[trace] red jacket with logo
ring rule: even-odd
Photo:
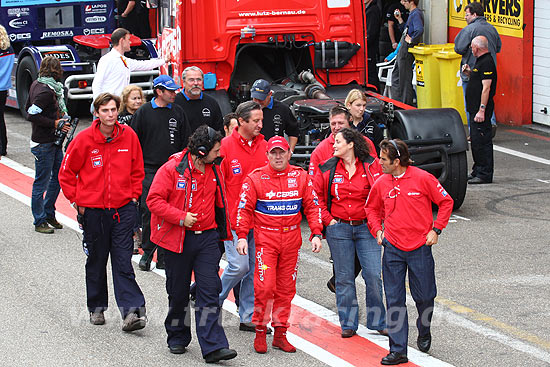
[[[225,178],[225,182],[227,194],[227,201],[230,214],[231,222],[234,228],[236,221],[237,204],[242,184],[247,175],[257,168],[263,167],[268,163],[266,154],[267,148],[267,143],[264,139],[264,136],[260,134],[253,140],[251,146],[238,132],[238,126],[233,131],[232,135],[224,138],[221,143],[220,155],[223,159],[221,169]]]
[[[114,127],[113,138],[108,141],[99,130],[100,121],[96,118],[91,126],[78,134],[70,144],[65,156],[58,176],[60,185],[66,198],[71,202],[75,202],[78,206],[94,208],[119,208],[127,204],[130,200],[140,198],[144,176],[143,156],[139,141],[135,133],[130,127],[121,125],[117,122]]]
[[[371,189],[366,206],[366,212],[371,233],[375,236],[378,230],[382,230],[382,222],[384,222],[384,235],[391,244],[404,251],[412,251],[425,244],[428,232],[434,227],[441,229],[445,228],[452,212],[454,201],[433,175],[417,167],[409,166],[402,177],[396,178],[389,174],[385,174],[377,180]],[[432,202],[439,207],[437,217],[434,224],[432,210]]]
[[[156,244],[172,252],[182,253],[186,229],[183,224],[189,207],[189,200],[192,188],[192,178],[187,149],[173,155],[169,159],[156,173],[146,201],[151,214],[151,241]],[[215,217],[220,240],[230,239],[230,225],[226,202],[224,184],[224,178],[217,165],[213,164],[205,164],[205,170],[210,169],[214,170],[216,181]]]
[[[243,182],[237,213],[236,231],[238,238],[246,238],[250,228],[254,226],[255,237],[271,233],[285,233],[300,229],[300,225],[302,217],[300,211],[303,206],[312,234],[321,234],[322,229],[321,214],[317,196],[313,189],[313,185],[306,172],[301,168],[290,165],[283,171],[275,171],[269,164],[261,168],[254,170]]]
[[[309,167],[309,175],[314,177],[318,170],[320,164],[326,161],[333,156],[335,139],[332,134],[322,141],[314,150],[311,155]],[[378,158],[375,147],[371,140],[367,137],[364,137],[367,144],[369,148],[370,155],[374,158]]]

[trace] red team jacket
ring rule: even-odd
[[[368,224],[372,234],[376,236],[377,231],[382,229],[382,220],[384,223],[384,235],[391,244],[404,251],[412,251],[425,244],[428,232],[434,227],[441,229],[445,228],[452,212],[454,201],[433,175],[417,167],[409,166],[403,176],[397,179],[391,175],[385,174],[377,180],[371,189],[367,202],[366,209]],[[434,224],[432,213],[432,201],[439,207],[437,218]]]
[[[109,143],[99,130],[99,120],[95,119],[89,128],[85,129],[76,136],[69,146],[65,156],[58,176],[60,185],[66,198],[81,207],[117,209],[125,205],[133,198],[137,199],[141,195],[144,176],[143,156],[139,141],[135,133],[130,127],[121,125],[117,122],[114,126],[113,138]]]
[[[284,235],[298,229],[298,236],[301,237],[300,226],[302,217],[300,211],[303,206],[312,234],[321,234],[322,229],[321,214],[317,196],[313,190],[313,186],[306,172],[301,168],[290,165],[283,171],[277,171],[267,165],[250,173],[243,183],[237,213],[236,233],[239,239],[246,238],[249,231],[253,224],[256,239],[260,242],[272,241],[272,235],[279,234]]]
[[[183,223],[188,211],[190,194],[192,189],[190,169],[187,148],[183,151],[172,155],[167,162],[156,173],[146,201],[151,214],[151,241],[156,244],[172,252],[182,253],[185,234]],[[214,169],[218,176],[215,203],[217,231],[220,235],[220,240],[227,240],[230,236],[230,226],[225,195],[223,174],[219,173],[219,168],[214,164],[207,164],[205,169]]]
[[[227,194],[227,201],[232,225],[235,226],[236,222],[236,218],[237,204],[242,184],[247,175],[257,168],[262,167],[268,163],[266,153],[268,143],[264,140],[264,136],[260,134],[254,139],[251,145],[238,133],[238,127],[236,127],[231,135],[223,139],[221,145],[220,154],[223,158],[221,169],[224,176]]]

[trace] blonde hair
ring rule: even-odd
[[[130,84],[123,89],[121,96],[121,102],[119,110],[119,113],[125,112],[128,101],[129,95],[130,97],[131,92],[135,91],[139,92],[141,96],[142,102],[143,103],[145,102],[145,98],[141,87],[136,85]]]
[[[10,42],[9,37],[5,28],[1,25],[0,26],[0,50],[5,50],[9,48],[10,46]]]
[[[357,100],[360,99],[366,102],[367,102],[367,98],[364,92],[358,89],[352,89],[348,94],[345,100],[345,106],[347,107]]]

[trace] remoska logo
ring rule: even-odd
[[[39,39],[51,38],[70,37],[71,37],[74,35],[72,30],[66,30],[62,31],[49,31],[43,32],[41,38]]]
[[[8,23],[11,28],[15,28],[17,29],[22,28],[28,25],[28,20],[26,20],[17,18],[12,20]]]
[[[270,192],[266,193],[266,196],[270,199],[272,199],[274,197],[280,198],[284,198],[298,196],[299,194],[300,193],[296,190],[285,192],[274,192],[272,189]]]
[[[92,16],[90,17],[86,17],[85,20],[86,23],[97,23],[106,22],[107,20],[108,19],[104,16]]]
[[[83,34],[86,35],[92,35],[103,34],[105,33],[105,29],[103,28],[99,28],[87,29],[87,28],[83,30]]]

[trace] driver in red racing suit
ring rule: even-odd
[[[266,336],[266,325],[272,318],[272,325],[275,329],[272,345],[286,352],[293,352],[297,350],[285,339],[292,299],[296,293],[296,280],[299,252],[302,242],[300,225],[302,217],[300,211],[302,205],[312,233],[311,238],[313,252],[319,252],[321,247],[321,233],[322,229],[321,214],[316,194],[306,172],[302,169],[288,164],[291,154],[288,143],[284,138],[277,136],[270,139],[267,146],[269,164],[250,173],[243,183],[237,210],[236,232],[238,237],[237,251],[242,255],[248,252],[247,233],[253,222],[256,247],[256,267],[254,279],[255,306],[252,321],[256,326],[256,335],[253,346],[258,353],[267,353]]]

